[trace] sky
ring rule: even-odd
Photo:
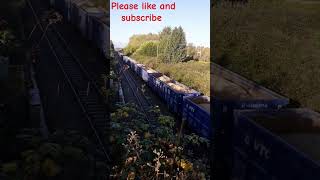
[[[184,29],[186,36],[187,43],[193,43],[193,45],[210,47],[210,0],[111,0],[110,3],[115,2],[132,4],[137,3],[139,6],[139,10],[117,10],[111,9],[110,13],[110,27],[111,39],[114,43],[115,47],[124,46],[128,43],[129,39],[132,35],[137,34],[159,33],[163,28],[167,26],[176,27],[180,26]],[[153,14],[162,16],[162,22],[131,22],[121,21],[121,16],[126,15],[132,15],[146,15]],[[141,10],[141,3],[146,2],[157,4],[157,8],[161,3],[176,3],[176,10]]]

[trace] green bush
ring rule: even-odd
[[[140,55],[147,56],[156,57],[157,55],[158,42],[152,41],[146,41],[148,42],[144,42],[139,48],[136,52],[136,53]]]
[[[151,41],[155,41],[159,38],[157,34],[154,34],[151,33],[147,34],[133,35],[132,38],[131,36],[128,44],[124,49],[124,53],[128,55],[130,55],[134,53],[144,42]]]

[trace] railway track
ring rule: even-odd
[[[153,128],[157,126],[157,122],[154,119],[154,115],[152,115],[149,111],[152,107],[153,109],[153,104],[148,100],[147,96],[143,93],[141,88],[139,87],[137,82],[136,81],[132,76],[132,75],[129,71],[125,70],[124,69],[122,73],[125,80],[133,95],[133,101],[137,102],[138,105],[140,110],[141,110],[150,126],[151,127]],[[120,68],[123,67],[124,64],[119,61]]]
[[[62,36],[57,29],[53,25],[47,26],[46,20],[42,18],[40,12],[36,12],[31,1],[27,0],[27,3],[31,10],[36,22],[39,26],[44,38],[47,42],[49,46],[50,50],[54,56],[59,67],[72,92],[92,131],[93,136],[93,140],[101,151],[103,152],[104,158],[107,163],[111,162],[111,158],[106,148],[106,144],[101,140],[101,136],[105,133],[108,123],[109,116],[106,105],[104,103],[102,94],[97,85],[96,82],[91,79],[88,73],[80,62],[74,55],[70,49],[70,48]],[[46,28],[48,32],[44,33]]]

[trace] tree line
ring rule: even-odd
[[[130,55],[137,54],[142,56],[157,57],[157,59],[163,63],[175,63],[182,62],[190,60],[198,60],[209,61],[210,57],[210,48],[200,47],[195,46],[191,43],[187,44],[185,33],[182,27],[175,27],[173,28],[169,27],[165,27],[162,31],[157,34],[151,34],[153,33],[138,35],[134,35],[130,37],[128,45],[124,49],[124,53],[130,56]]]

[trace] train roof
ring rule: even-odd
[[[279,128],[279,130],[283,129],[284,128],[290,128],[291,125],[295,124],[295,122],[300,122],[303,124],[300,124],[298,128],[304,128],[303,126],[311,125],[309,126],[311,127],[315,127],[320,128],[320,115],[319,113],[306,108],[293,108],[289,109],[285,109],[277,110],[272,109],[252,110],[236,110],[237,112],[246,117],[262,124],[270,125],[272,126],[274,122],[276,124],[275,128]]]
[[[146,73],[161,73],[157,71],[144,65],[141,67],[146,71],[148,72]]]
[[[147,70],[148,73],[161,73],[153,69],[149,68]]]
[[[171,89],[177,92],[184,93],[199,93],[193,89],[189,88],[189,87],[170,78],[164,75],[157,78],[158,79],[166,84],[171,87]],[[134,63],[138,66],[142,67],[147,70],[150,69],[147,67],[143,64],[138,63],[134,60],[129,57],[127,57],[129,61],[130,61]],[[155,73],[159,73],[157,71],[153,70]]]
[[[193,97],[189,97],[188,99],[195,104],[196,104],[201,107],[203,108],[201,109],[203,109],[210,114],[210,97],[206,96],[191,96]]]
[[[126,56],[128,60],[134,63],[136,63],[138,62],[134,60],[127,56]]]
[[[165,75],[161,75],[163,76],[158,77],[159,80],[166,83],[167,82],[174,81],[172,79]]]
[[[171,81],[173,82],[167,82],[166,84],[171,87],[174,91],[184,93],[196,93],[198,92],[185,85],[176,81]]]
[[[249,100],[253,99],[257,100],[261,100],[280,99],[278,98],[284,99],[284,97],[247,79],[218,65],[213,63],[211,65],[211,78],[213,82],[211,85],[211,90],[214,98],[223,99]]]

